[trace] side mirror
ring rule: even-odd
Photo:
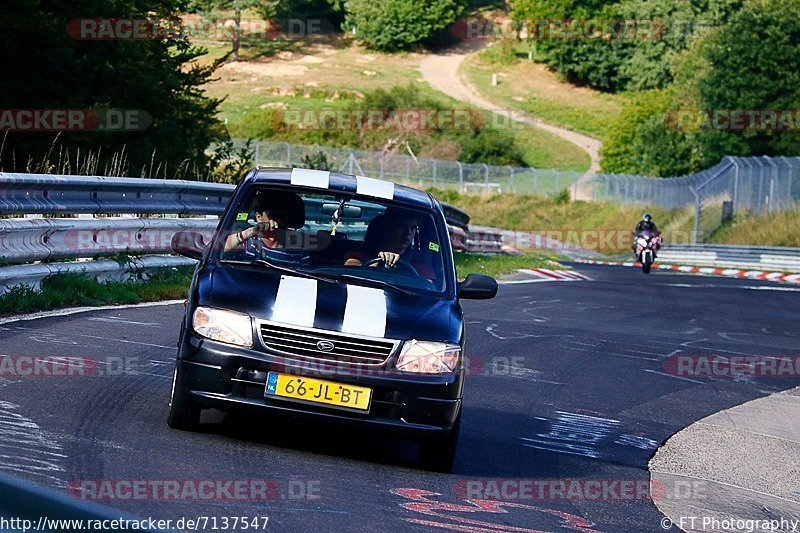
[[[205,245],[202,233],[191,231],[178,231],[173,236],[171,240],[171,247],[174,252],[183,256],[195,259],[201,259]]]
[[[458,284],[458,297],[462,299],[491,299],[496,296],[498,289],[498,282],[492,277],[480,274],[469,274],[466,279]]]

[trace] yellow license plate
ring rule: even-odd
[[[371,397],[371,388],[355,386],[300,376],[289,375],[269,372],[265,392],[265,396],[274,396],[361,410],[368,410]]]

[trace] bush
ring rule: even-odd
[[[385,51],[394,51],[408,49],[416,45],[427,41],[449,27],[463,11],[464,5],[461,0],[348,0],[345,5],[346,14],[344,26],[347,31],[354,31],[356,36],[370,48]]]

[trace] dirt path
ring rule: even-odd
[[[459,67],[469,54],[473,53],[484,44],[479,41],[470,41],[422,59],[420,67],[423,79],[436,89],[456,99],[486,110],[500,114],[514,120],[548,132],[576,145],[588,153],[591,159],[589,171],[579,179],[576,199],[591,199],[590,175],[599,171],[601,141],[597,139],[563,128],[551,124],[517,111],[507,109],[490,101],[483,96],[467,81],[458,74]]]

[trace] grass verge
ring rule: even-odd
[[[474,273],[483,274],[495,277],[499,277],[506,274],[510,274],[521,268],[559,268],[553,262],[559,260],[559,255],[546,251],[533,251],[520,255],[499,255],[467,253],[455,253],[454,255],[458,278],[463,279],[468,275]]]
[[[646,210],[653,215],[667,242],[690,242],[693,221],[691,209],[679,209],[669,210],[655,207],[629,206],[607,202],[570,201],[567,194],[548,198],[532,195],[495,195],[463,194],[453,190],[428,189],[439,199],[462,209],[471,215],[470,224],[489,226],[513,230],[542,233],[560,241],[604,253],[619,253],[628,251],[631,241],[631,232]]]
[[[82,274],[58,274],[49,277],[42,282],[40,291],[35,291],[27,285],[15,286],[0,297],[0,316],[13,315],[24,313],[77,306],[92,306],[116,304],[131,304],[143,302],[185,298],[193,271],[192,266],[154,272],[147,281],[109,281],[101,282]]]
[[[800,207],[788,210],[759,216],[745,214],[739,215],[731,222],[724,225],[715,232],[708,241],[708,243],[750,245],[800,247]]]

